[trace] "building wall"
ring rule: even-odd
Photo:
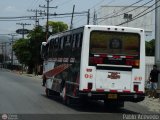
[[[134,18],[137,14],[141,13],[143,14],[142,12],[147,9],[149,8],[147,6],[138,8],[139,9],[135,9],[136,8],[139,6],[133,6],[126,8],[128,6],[101,6],[101,10],[100,11],[97,15],[98,18],[108,18],[106,19],[98,19],[98,23],[104,25],[117,25],[126,21],[128,20],[126,19],[124,19],[124,13],[128,14],[132,14],[132,18]],[[153,12],[149,13],[138,19],[128,23],[127,23],[122,26],[136,27],[145,29],[145,31],[152,31],[153,29],[152,25],[153,23]],[[110,16],[114,16],[113,15],[118,17],[115,17],[109,18]],[[129,11],[130,11],[132,12],[126,13]],[[148,10],[148,11],[152,9],[152,8]],[[135,10],[133,10],[134,8]],[[132,9],[133,11],[131,11]]]
[[[128,14],[132,14],[132,18],[139,14],[141,15],[151,10],[152,8],[148,8],[148,6],[140,7],[137,9],[135,9],[139,6],[130,6],[132,7],[124,6],[101,6],[101,8],[97,15],[96,23],[100,25],[119,25],[119,24],[127,21],[127,19],[124,19],[124,13]],[[141,28],[145,30],[146,37],[145,38],[146,41],[150,41],[150,40],[155,38],[154,27],[155,22],[154,17],[154,12],[151,12],[145,15],[144,16],[132,21],[122,25],[120,26],[130,27]],[[146,10],[147,9],[149,9],[145,12],[142,12]],[[127,12],[130,11],[132,12]],[[140,14],[141,12],[142,14]],[[112,16],[114,17],[111,17]],[[104,18],[106,19],[103,19]]]

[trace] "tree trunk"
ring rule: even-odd
[[[27,73],[29,74],[33,74],[33,71],[34,65],[30,65],[29,64]]]

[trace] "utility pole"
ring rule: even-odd
[[[70,29],[74,28],[73,27],[73,19],[74,15],[75,5],[73,5],[73,9],[72,13],[71,22]]]
[[[2,55],[3,56],[2,63],[4,69],[4,52],[3,43],[1,43]]]
[[[39,24],[38,13],[42,14],[41,13],[46,11],[39,10],[35,9],[37,10],[31,10],[33,9],[29,10],[26,11],[30,12],[34,12],[35,13],[35,17],[32,19],[35,19],[35,27],[39,26]]]
[[[97,15],[95,9],[94,11],[93,20],[93,24],[96,25],[97,23]]]
[[[45,8],[47,9],[47,17],[46,30],[46,42],[48,38],[49,33],[48,35],[49,29],[49,24],[48,26],[49,16],[49,8],[57,8],[57,6],[55,7],[50,7],[49,4],[52,0],[46,0],[47,4],[47,6],[43,5],[45,6],[38,5],[40,6],[38,7]]]
[[[22,37],[24,40],[24,26],[28,25],[32,25],[31,24],[23,23],[16,23],[17,25],[21,25],[23,30]]]
[[[88,9],[87,21],[87,25],[89,25],[90,21],[90,9]]]
[[[14,34],[7,34],[10,35],[12,37],[11,40],[11,44],[12,48],[11,53],[11,70],[13,70],[13,44],[14,36],[18,36]]]
[[[160,68],[160,0],[155,0],[155,5],[156,3],[155,8],[156,8],[155,11],[155,62],[157,65],[159,70]],[[159,75],[158,89],[160,89],[160,77]]]

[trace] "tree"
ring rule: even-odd
[[[53,34],[64,31],[68,29],[68,25],[64,23],[59,21],[60,22],[49,21],[48,23],[49,25],[52,29],[52,34]]]
[[[155,39],[150,40],[152,41],[146,41],[145,45],[146,43],[146,56],[155,56]]]
[[[27,67],[28,65],[28,73],[33,73],[33,70],[36,70],[38,65],[42,65],[42,60],[40,54],[41,43],[45,41],[46,41],[46,34],[41,26],[39,26],[35,28],[27,35],[27,39],[20,39],[13,44],[13,49],[17,58],[20,62],[21,63],[26,65]],[[53,33],[55,33],[63,31],[67,29],[68,28],[67,24],[66,24],[62,22],[53,22],[50,21],[50,27],[51,25],[54,29]]]

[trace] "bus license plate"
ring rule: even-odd
[[[117,99],[117,94],[108,94],[108,99]]]

